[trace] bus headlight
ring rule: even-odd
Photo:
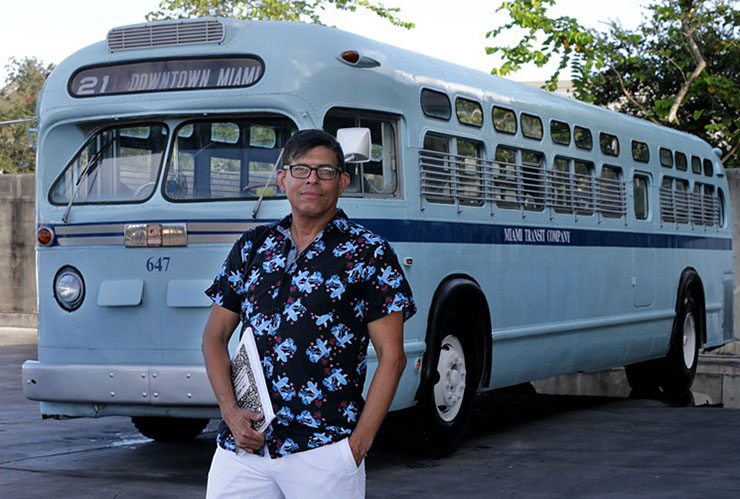
[[[85,288],[84,281],[79,271],[75,268],[71,266],[64,266],[57,273],[54,280],[54,295],[59,305],[67,311],[72,311],[78,309],[84,299],[85,293]]]

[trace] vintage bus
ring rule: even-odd
[[[469,420],[474,392],[510,386],[556,375],[624,366],[634,389],[675,394],[691,387],[699,351],[717,348],[733,339],[731,230],[727,180],[716,150],[696,137],[328,27],[295,23],[194,19],[127,26],[111,30],[107,38],[72,55],[51,72],[38,105],[37,244],[39,319],[38,360],[23,364],[24,395],[39,402],[43,417],[130,416],[140,432],[157,440],[192,438],[219,412],[202,363],[201,335],[211,302],[203,293],[238,235],[247,228],[282,218],[290,210],[272,175],[283,144],[299,128],[369,128],[373,147],[370,162],[350,164],[352,182],[339,203],[349,216],[392,241],[410,282],[420,311],[406,324],[404,343],[408,362],[391,410],[404,410],[409,435],[423,450],[442,455],[458,446]],[[374,353],[370,348],[368,381],[373,373]]]

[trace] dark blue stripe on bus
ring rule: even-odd
[[[377,219],[366,219],[354,218],[353,220],[393,242],[422,243],[495,244],[594,247],[678,248],[691,249],[732,250],[732,240],[727,238],[693,235],[670,234],[545,227],[409,220]],[[60,238],[119,237],[123,235],[121,232],[88,234],[66,234],[56,236]],[[192,234],[209,235],[240,235],[241,231],[201,231],[188,232]],[[235,223],[256,222],[269,223],[275,220],[212,220],[213,223]],[[148,221],[132,223],[167,223],[168,221]],[[204,220],[193,220],[192,223],[209,223]],[[94,224],[74,224],[81,226]],[[117,224],[133,222],[114,222]]]
[[[353,219],[392,242],[407,242],[481,244],[501,244],[599,247],[676,248],[695,249],[732,250],[732,240],[728,238],[711,237],[698,235],[681,235],[563,228],[445,222],[375,219]],[[520,240],[506,240],[505,229],[527,230],[531,238]],[[568,242],[563,241],[565,233],[569,234]],[[536,240],[544,232],[544,241]]]

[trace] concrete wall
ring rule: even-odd
[[[728,170],[727,175],[730,193],[729,193],[732,218],[733,240],[733,252],[734,290],[734,334],[736,341],[729,349],[734,349],[734,353],[740,353],[740,343],[737,342],[740,340],[740,242],[740,170]]]
[[[33,175],[18,175],[6,174],[0,176],[0,284],[0,325],[35,327],[37,307],[35,273],[35,180]]]

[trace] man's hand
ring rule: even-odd
[[[370,448],[372,443],[362,442],[355,432],[349,436],[349,445],[351,450],[357,466],[359,467],[362,461],[366,455]]]
[[[249,452],[252,452],[261,448],[264,444],[265,438],[263,434],[253,429],[252,422],[258,422],[264,419],[263,415],[244,409],[236,408],[223,415],[225,421],[233,434],[236,446]]]

